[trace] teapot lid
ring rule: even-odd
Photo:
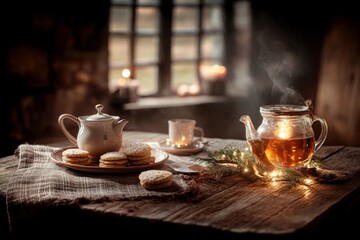
[[[112,116],[104,113],[102,113],[103,105],[101,104],[97,104],[95,107],[97,110],[98,111],[97,114],[91,115],[85,118],[87,119],[84,120],[93,121],[102,121],[106,120],[115,119]]]
[[[308,106],[296,105],[291,105],[282,104],[278,105],[271,105],[261,106],[260,109],[260,113],[263,114],[268,114],[277,116],[286,115],[292,116],[296,115],[300,115],[309,114],[310,112],[310,110]]]

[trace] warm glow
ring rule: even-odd
[[[131,74],[130,70],[128,69],[124,69],[122,72],[122,77],[127,78],[129,78]]]
[[[119,85],[122,86],[126,86],[127,84],[127,80],[124,78],[120,78],[119,81]]]
[[[175,145],[179,148],[184,147],[185,145],[185,148],[188,144],[187,145],[187,140],[185,136],[182,136],[180,141],[175,142]]]
[[[192,84],[188,87],[188,91],[190,95],[196,95],[200,93],[200,88],[198,84]]]
[[[200,92],[200,86],[197,84],[192,84],[190,85],[186,84],[182,84],[177,87],[176,92],[178,96],[191,96],[198,95]]]
[[[280,128],[278,132],[278,137],[282,139],[287,139],[291,137],[291,129],[289,125],[290,125],[288,120],[285,120],[281,122],[279,128]]]
[[[269,175],[269,177],[270,177],[272,181],[278,181],[281,177],[283,174],[280,170],[276,170],[272,171]]]
[[[224,79],[226,75],[227,70],[225,66],[219,65],[215,64],[217,65],[201,65],[200,68],[200,72],[203,78],[203,79],[208,81]]]
[[[309,185],[313,183],[313,180],[308,178],[307,178],[303,180],[305,184]]]
[[[212,68],[213,76],[218,79],[223,78],[225,77],[226,71],[226,67],[221,65],[214,65]]]
[[[282,174],[282,172],[277,170],[275,170],[270,173],[270,177],[274,178],[275,177],[281,176]]]
[[[177,90],[177,95],[180,96],[186,96],[188,92],[188,87],[189,89],[188,85],[184,84],[182,84],[178,86],[176,92]]]

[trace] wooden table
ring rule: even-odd
[[[347,181],[340,183],[326,184],[316,183],[309,186],[299,185],[290,186],[285,182],[275,182],[249,181],[238,175],[232,175],[211,183],[203,199],[196,201],[190,201],[185,199],[169,200],[154,199],[128,200],[82,204],[78,206],[68,206],[54,207],[50,212],[42,213],[29,221],[29,230],[41,226],[42,231],[34,231],[23,235],[37,237],[48,231],[59,236],[67,236],[69,231],[73,231],[83,237],[106,236],[150,236],[154,238],[168,239],[175,238],[218,237],[237,238],[243,237],[254,238],[304,237],[318,234],[330,236],[339,233],[343,235],[354,234],[358,231],[359,221],[354,219],[359,219],[360,207],[360,148],[345,146],[323,146],[315,155],[322,160],[322,167],[349,172],[351,177]],[[17,160],[13,155],[0,159],[0,215],[0,238],[9,238],[6,211],[6,188],[12,173],[16,170]],[[125,131],[123,138],[146,142],[162,141],[166,138],[165,134]],[[245,141],[230,139],[221,139],[209,138],[209,149],[221,148],[228,145],[245,145]],[[193,165],[193,169],[196,165],[190,157],[182,157],[183,161]],[[189,175],[196,180],[200,182],[201,175]],[[206,188],[206,183],[201,185]]]

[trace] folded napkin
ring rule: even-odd
[[[23,221],[32,214],[36,214],[49,208],[59,205],[77,205],[80,203],[86,203],[113,200],[151,198],[154,197],[170,199],[188,196],[197,192],[198,188],[196,182],[187,176],[180,174],[174,174],[173,179],[175,184],[168,189],[159,191],[150,191],[141,187],[138,177],[140,173],[122,174],[94,174],[81,172],[77,172],[55,164],[50,157],[52,152],[59,149],[47,146],[24,144],[18,147],[17,152],[19,159],[19,164],[9,183],[6,194],[6,200],[10,226],[12,231],[16,226],[17,221]]]

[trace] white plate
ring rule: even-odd
[[[179,148],[168,145],[166,141],[159,143],[160,147],[161,150],[171,154],[182,156],[192,155],[200,152],[204,150],[205,144],[202,142],[198,142],[200,141],[194,142],[191,146],[180,148]]]
[[[100,167],[97,165],[82,165],[66,163],[62,161],[62,152],[69,148],[63,148],[53,152],[51,155],[51,158],[57,165],[67,167],[67,168],[75,170],[84,172],[97,173],[126,173],[137,172],[147,170],[155,167],[162,164],[168,160],[170,156],[166,153],[157,149],[152,149],[151,151],[151,155],[155,157],[155,162],[149,164],[137,166],[128,166],[113,168],[104,168]]]

